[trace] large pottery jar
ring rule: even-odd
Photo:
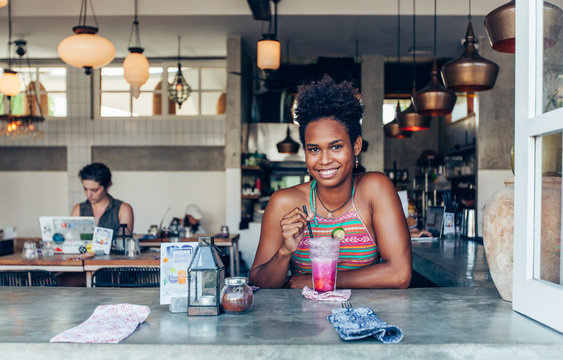
[[[505,186],[495,193],[486,204],[483,215],[483,239],[488,266],[494,283],[502,298],[507,301],[512,301],[513,252],[514,230],[514,178],[505,179]],[[542,183],[541,260],[540,279],[559,284],[560,239],[561,217],[561,177],[544,177]]]

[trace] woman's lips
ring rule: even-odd
[[[317,170],[317,171],[321,178],[327,179],[332,177],[335,176],[338,171],[338,168],[333,168],[335,169],[331,169]]]

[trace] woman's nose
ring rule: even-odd
[[[330,160],[329,152],[327,151],[323,151],[321,154],[321,158],[320,160],[322,164],[326,164],[330,163],[331,159]]]

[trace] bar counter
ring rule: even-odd
[[[188,317],[185,313],[173,314],[168,311],[168,306],[159,305],[159,289],[49,288],[0,288],[0,347],[3,358],[31,359],[35,360],[56,358],[105,359],[247,359],[371,359],[376,358],[399,359],[531,359],[536,358],[553,359],[560,358],[563,353],[563,335],[513,311],[510,303],[501,300],[493,287],[479,287],[419,288],[403,290],[352,290],[351,303],[357,307],[369,306],[381,319],[402,329],[405,337],[400,344],[384,345],[371,338],[347,342],[341,340],[326,318],[339,303],[320,303],[305,299],[298,290],[286,289],[273,290],[263,289],[256,292],[252,311],[242,315],[223,314],[217,317]],[[152,309],[149,317],[135,332],[119,344],[51,344],[49,339],[59,333],[81,323],[89,317],[98,304],[130,303],[147,305]]]

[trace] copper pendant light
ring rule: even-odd
[[[490,42],[494,50],[505,53],[515,53],[515,1],[513,0],[490,12],[485,18],[484,22]],[[543,8],[544,48],[549,48],[554,46],[557,41],[557,34],[562,21],[563,12],[559,7],[544,1]]]
[[[426,130],[430,129],[431,117],[424,117],[416,112],[412,99],[416,92],[416,72],[415,68],[416,58],[416,32],[415,30],[416,26],[415,18],[416,20],[415,11],[415,0],[413,0],[413,52],[412,50],[413,58],[413,63],[412,67],[413,73],[412,77],[413,79],[413,86],[410,106],[405,110],[399,113],[397,117],[400,129],[404,131],[413,131],[411,132]]]
[[[450,114],[452,111],[456,101],[456,94],[452,91],[447,89],[440,83],[438,69],[436,59],[437,55],[436,36],[437,2],[437,0],[434,0],[434,60],[431,72],[431,79],[429,84],[424,88],[415,94],[412,99],[415,109],[420,115],[427,116],[442,116]]]
[[[390,122],[384,125],[384,133],[386,137],[399,139],[408,138],[412,136],[412,132],[408,131],[401,130],[399,126],[398,120],[398,116],[400,112],[399,102],[397,102],[396,117]]]
[[[297,153],[300,147],[300,144],[296,142],[291,138],[289,125],[288,124],[287,131],[287,135],[285,139],[280,142],[276,144],[278,151],[278,152],[282,153],[295,154]]]

